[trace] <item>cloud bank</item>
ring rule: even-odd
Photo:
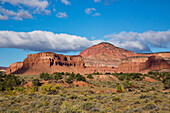
[[[161,31],[157,32],[153,31],[148,31],[143,33],[129,32],[122,32],[118,34],[113,34],[104,36],[105,40],[97,40],[96,41],[94,37],[92,42],[85,37],[77,36],[76,35],[62,34],[54,34],[53,32],[41,31],[24,32],[4,31],[0,31],[0,48],[15,48],[28,50],[35,51],[46,51],[63,52],[61,53],[70,52],[78,52],[83,50],[86,48],[104,41],[109,42],[116,46],[132,51],[138,53],[147,52],[151,52],[151,48],[163,48],[170,49],[170,30],[166,31]]]
[[[92,41],[89,41],[87,38],[74,35],[62,34],[55,34],[51,32],[43,31],[22,32],[5,31],[0,31],[0,48],[15,48],[28,50],[35,51],[46,51],[63,52],[69,52],[73,51],[78,52],[76,51],[81,51],[88,47],[98,43],[102,41],[98,40]]]
[[[106,35],[105,38],[111,38],[108,41],[117,46],[120,47],[133,51],[138,53],[141,52],[151,52],[150,47],[159,48],[170,48],[170,30],[166,31],[161,31],[157,32],[153,31],[148,31],[143,33],[129,32],[122,32],[118,34],[116,34]]]

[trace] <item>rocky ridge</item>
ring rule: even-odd
[[[22,62],[15,63],[10,65],[10,66],[7,70],[7,74],[13,73],[16,74],[29,74],[31,75],[35,74],[39,74],[43,72],[51,73],[58,72],[71,72],[84,74],[88,73],[99,72],[103,73],[108,72],[114,73],[115,72],[123,72],[130,73],[147,72],[152,70],[169,69],[170,69],[170,64],[169,60],[170,56],[170,53],[165,53],[143,54],[137,54],[131,51],[126,50],[121,48],[119,48],[109,43],[107,43],[103,42],[103,43],[98,44],[88,48],[80,53],[79,55],[75,56],[71,56],[53,53],[52,52],[48,52],[35,54],[29,54],[26,59]]]

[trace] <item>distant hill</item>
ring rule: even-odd
[[[6,71],[7,67],[4,67],[0,66],[0,71]]]

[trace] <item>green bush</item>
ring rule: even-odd
[[[65,82],[68,83],[72,83],[74,81],[69,77],[67,78],[65,78]]]
[[[119,75],[118,78],[121,82],[122,81],[125,79],[125,75]]]
[[[90,73],[88,76],[87,74],[87,78],[92,79],[93,79],[93,77]]]
[[[33,92],[34,92],[38,91],[38,87],[37,86],[33,86],[32,91]]]
[[[3,90],[9,89],[13,90],[13,87],[18,86],[21,84],[21,80],[19,79],[20,78],[14,75],[10,75],[9,73],[9,75],[3,74],[5,75],[1,75],[0,78],[0,91],[5,91]]]
[[[115,97],[111,100],[114,101],[120,102],[121,101],[121,97]]]
[[[46,80],[50,80],[50,75],[47,73],[41,73],[40,76],[40,78]]]
[[[39,79],[33,79],[32,82],[34,86],[40,86],[40,84]]]
[[[165,90],[166,89],[170,89],[170,79],[168,78],[169,79],[164,79],[163,82]]]
[[[55,80],[63,79],[63,77],[59,74],[57,74],[54,76]]]
[[[111,73],[110,72],[106,72],[105,75],[111,75]]]
[[[76,76],[78,82],[79,81],[86,81],[85,77],[84,77],[78,73]]]

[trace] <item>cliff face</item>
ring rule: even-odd
[[[80,55],[76,56],[68,56],[49,52],[34,54],[29,54],[26,59],[22,62],[15,63],[10,65],[10,66],[7,70],[7,74],[13,73],[14,74],[29,74],[33,75],[35,74],[39,74],[43,72],[51,73],[58,72],[71,72],[85,74],[96,72],[104,73],[108,72],[112,73],[117,72],[134,73],[143,72],[147,72],[152,70],[169,69],[170,69],[170,63],[169,61],[170,57],[170,53],[166,53],[144,54],[137,54],[130,51],[119,48],[112,45],[108,43],[101,43],[99,44],[88,48],[80,53]]]
[[[7,68],[6,73],[6,74],[10,74],[16,71],[22,67],[23,66],[23,62],[17,62],[12,64]]]
[[[150,56],[152,57],[145,58],[145,60],[143,59],[139,60],[135,60],[129,61],[127,60],[122,62],[116,70],[119,72],[131,73],[135,73],[148,71],[155,70],[166,69],[164,68],[169,69],[170,69],[170,64],[160,56]]]
[[[11,73],[18,74],[38,74],[44,72],[50,73],[59,72],[73,72],[73,68],[78,70],[82,68],[82,69],[85,68],[84,63],[84,62],[80,56],[69,56],[61,55],[50,52],[44,52],[46,53],[30,54],[27,57],[23,62],[23,65],[18,69],[17,65],[16,64],[12,64],[9,68],[8,67],[7,74]]]

